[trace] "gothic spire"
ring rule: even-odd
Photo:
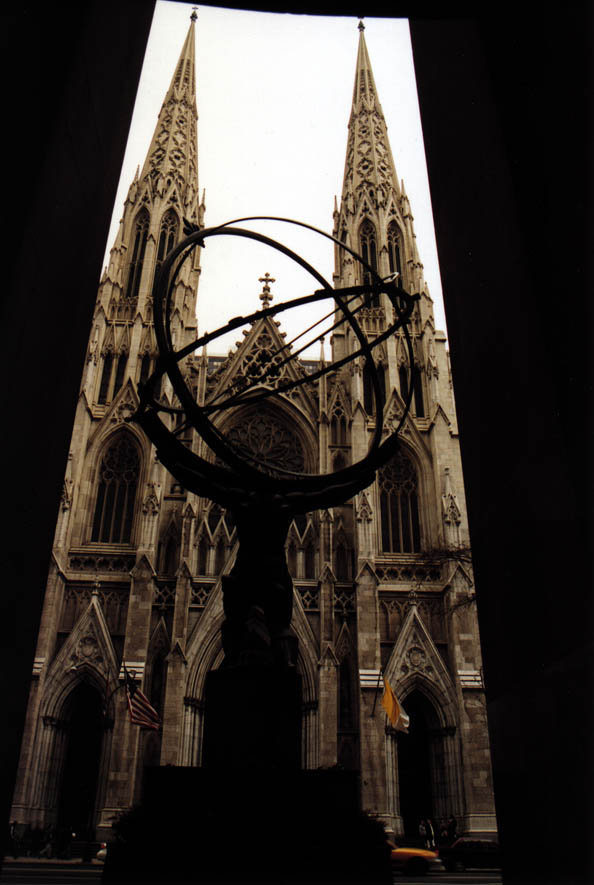
[[[364,35],[364,26],[360,23],[355,79],[349,127],[349,133],[342,194],[342,209],[347,215],[356,216],[387,208],[390,195],[397,201],[400,195],[398,180],[390,148],[385,120],[379,99]]]
[[[192,14],[188,32],[160,112],[151,143],[140,178],[143,184],[149,177],[156,190],[167,191],[171,186],[176,187],[184,205],[184,214],[190,217],[197,208],[198,181],[197,158],[197,122],[195,60],[195,14]]]

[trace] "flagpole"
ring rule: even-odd
[[[378,693],[379,693],[380,679],[383,675],[383,671],[381,667],[378,671],[378,676],[376,688],[374,698],[374,702],[371,714],[370,713],[370,718],[374,717],[377,699]]]
[[[122,684],[117,684],[115,688],[105,697],[104,702],[104,718],[108,718],[109,703],[115,694],[116,692],[120,690],[126,686],[125,680]],[[119,673],[123,666],[125,674],[127,671],[125,665],[124,659],[122,658],[119,664],[116,675],[116,681],[119,681]],[[133,674],[131,678],[134,678],[135,674],[133,670]]]

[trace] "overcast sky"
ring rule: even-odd
[[[340,200],[359,34],[356,17],[328,17],[239,11],[200,6],[196,30],[199,184],[206,189],[206,226],[250,215],[274,215],[293,218],[332,233],[334,195]],[[408,25],[406,19],[364,19],[366,41],[398,175],[405,183],[413,214],[419,252],[434,305],[437,328],[446,329]],[[254,242],[222,237],[209,239],[203,253],[198,302],[199,331],[212,331],[239,313],[246,314],[259,308],[260,278],[267,271],[277,280],[272,289],[276,302],[311,293],[319,287],[311,277],[282,255]],[[144,161],[164,97],[190,23],[191,7],[185,3],[158,1],[149,39],[105,256],[114,242],[125,196],[136,170]],[[331,283],[333,268],[333,245],[326,239],[289,226],[260,223],[251,227],[278,239],[301,254]],[[290,336],[304,325],[294,310],[279,317]],[[210,353],[225,352],[239,338],[237,332],[208,348]]]

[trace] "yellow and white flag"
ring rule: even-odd
[[[388,681],[384,677],[384,692],[382,700],[382,705],[386,713],[391,724],[397,730],[408,734],[408,729],[410,721],[408,716],[400,704]]]

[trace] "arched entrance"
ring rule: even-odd
[[[410,719],[409,734],[398,734],[398,769],[400,812],[402,817],[405,836],[409,839],[417,839],[420,819],[430,818],[434,820],[437,813],[434,800],[433,787],[436,779],[440,780],[439,774],[433,770],[436,764],[436,757],[432,750],[432,735],[439,723],[433,706],[420,691],[415,690],[404,700],[405,708]]]
[[[66,702],[63,718],[68,735],[58,799],[57,828],[67,828],[76,833],[78,838],[87,838],[93,836],[93,812],[95,807],[102,745],[103,730],[102,700],[98,691],[88,683],[82,682],[72,691]]]

